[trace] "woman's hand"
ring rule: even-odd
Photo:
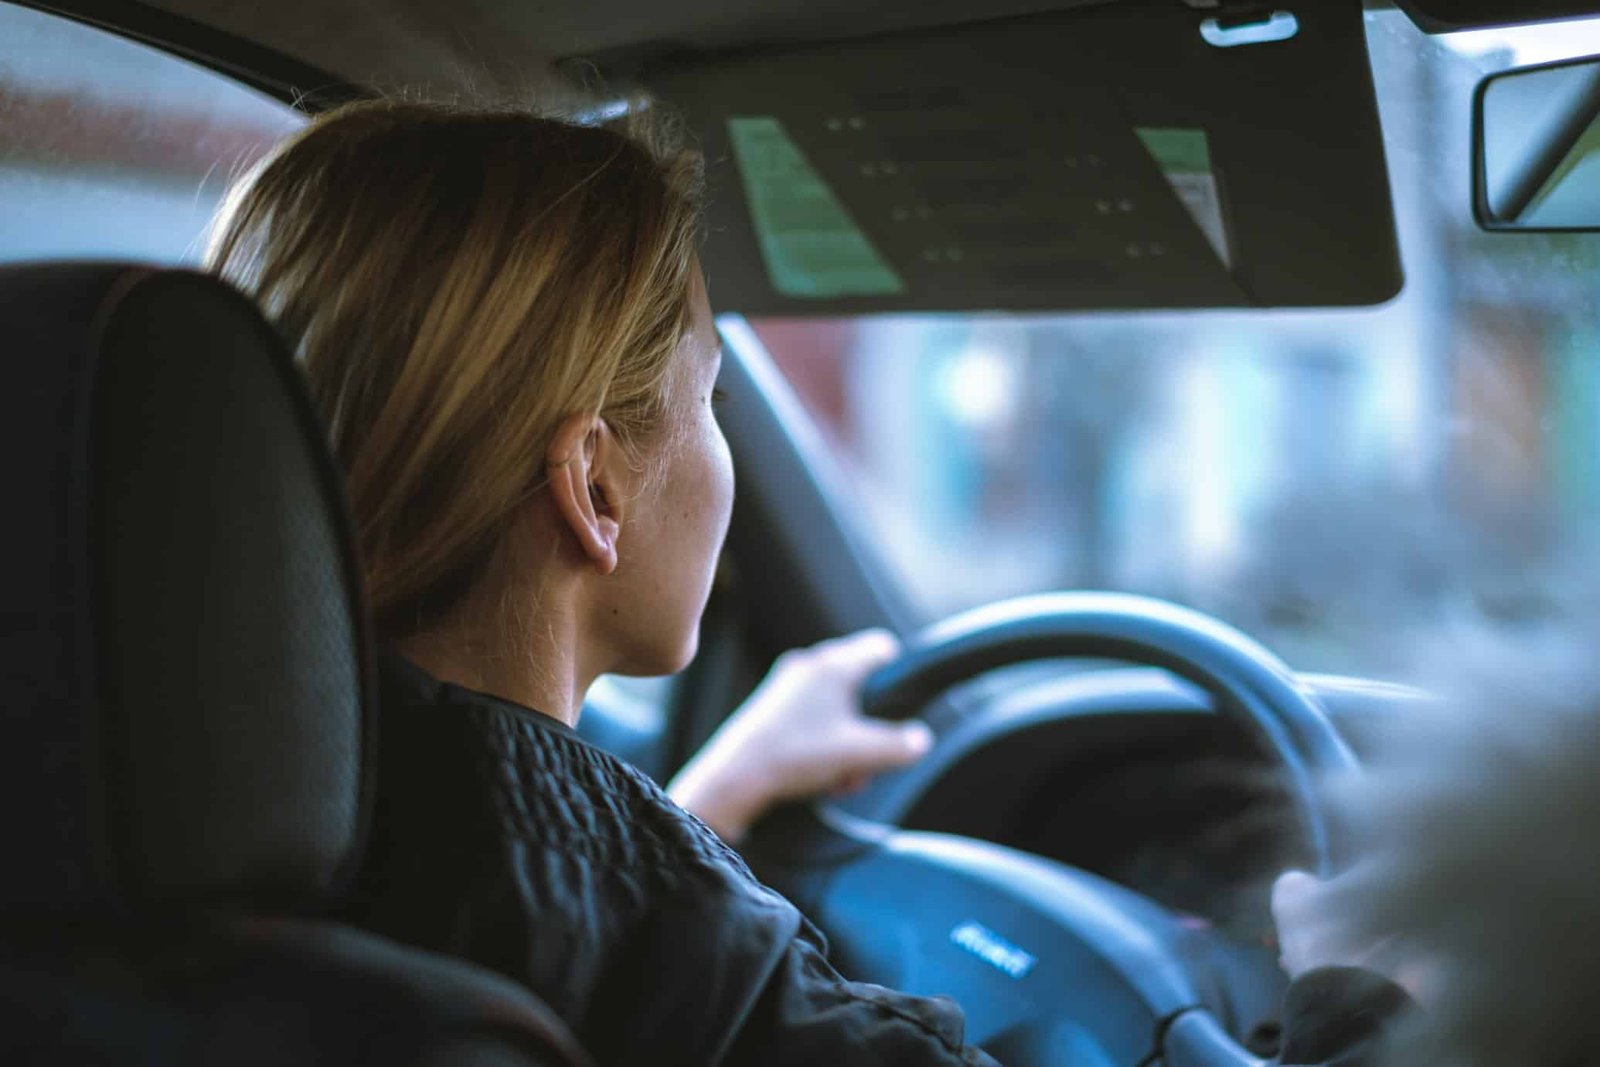
[[[921,722],[887,723],[861,715],[858,691],[868,674],[897,656],[900,644],[887,630],[868,630],[783,654],[761,684],[667,786],[670,795],[730,843],[736,843],[762,814],[779,802],[856,788],[877,773],[912,763],[932,748],[933,732]]]
[[[1271,908],[1278,935],[1281,967],[1292,978],[1323,966],[1360,965],[1365,954],[1348,945],[1340,934],[1329,903],[1329,884],[1304,871],[1290,870],[1280,875],[1272,885]]]
[[[1352,937],[1341,919],[1344,907],[1338,898],[1347,887],[1344,877],[1326,881],[1303,871],[1293,870],[1281,874],[1272,887],[1271,908],[1278,933],[1281,966],[1292,979],[1320,967],[1360,967],[1387,976],[1419,1003],[1426,1002],[1436,984],[1431,969],[1413,953],[1403,953],[1393,937],[1365,944]]]

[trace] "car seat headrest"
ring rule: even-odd
[[[0,920],[31,913],[219,903],[289,910],[323,905],[339,892],[359,853],[372,734],[367,638],[357,569],[336,472],[290,356],[251,302],[219,281],[199,274],[110,264],[54,264],[0,267],[0,469],[10,530],[0,562],[0,824],[8,863],[0,888]]]

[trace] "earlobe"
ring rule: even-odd
[[[609,575],[615,571],[618,561],[618,550],[617,545],[620,534],[620,524],[608,515],[598,516],[599,540],[604,547],[603,553],[595,558],[596,571],[602,575]]]
[[[591,456],[589,481],[586,487],[588,493],[594,524],[593,536],[594,544],[589,553],[597,572],[602,576],[611,574],[616,568],[618,556],[617,544],[620,533],[620,524],[614,516],[609,494],[603,483],[599,466]]]

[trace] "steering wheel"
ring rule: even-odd
[[[744,850],[761,875],[801,906],[829,937],[837,963],[848,976],[912,992],[951,995],[967,1014],[968,1038],[1009,1064],[1138,1065],[1163,1059],[1167,1067],[1242,1067],[1260,1062],[1227,1032],[1227,991],[1209,965],[1218,937],[1132,890],[1070,866],[975,839],[901,829],[857,819],[819,802],[778,812],[754,828]],[[1163,668],[1210,693],[1217,711],[1244,728],[1275,761],[1318,873],[1332,874],[1337,856],[1317,785],[1322,778],[1357,771],[1357,761],[1317,700],[1282,662],[1248,636],[1208,616],[1162,601],[1120,594],[1062,593],[1011,599],[956,616],[914,638],[899,659],[869,678],[861,695],[867,713],[894,720],[912,717],[944,691],[989,670],[1045,658],[1094,657]]]

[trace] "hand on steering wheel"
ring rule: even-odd
[[[859,692],[866,678],[901,654],[900,642],[888,631],[874,628],[780,655],[765,679],[672,780],[666,791],[683,807],[698,816],[729,843],[740,843],[750,826],[776,804],[844,791],[875,775],[913,763],[932,748],[933,732],[917,719],[894,723],[862,715]]]

